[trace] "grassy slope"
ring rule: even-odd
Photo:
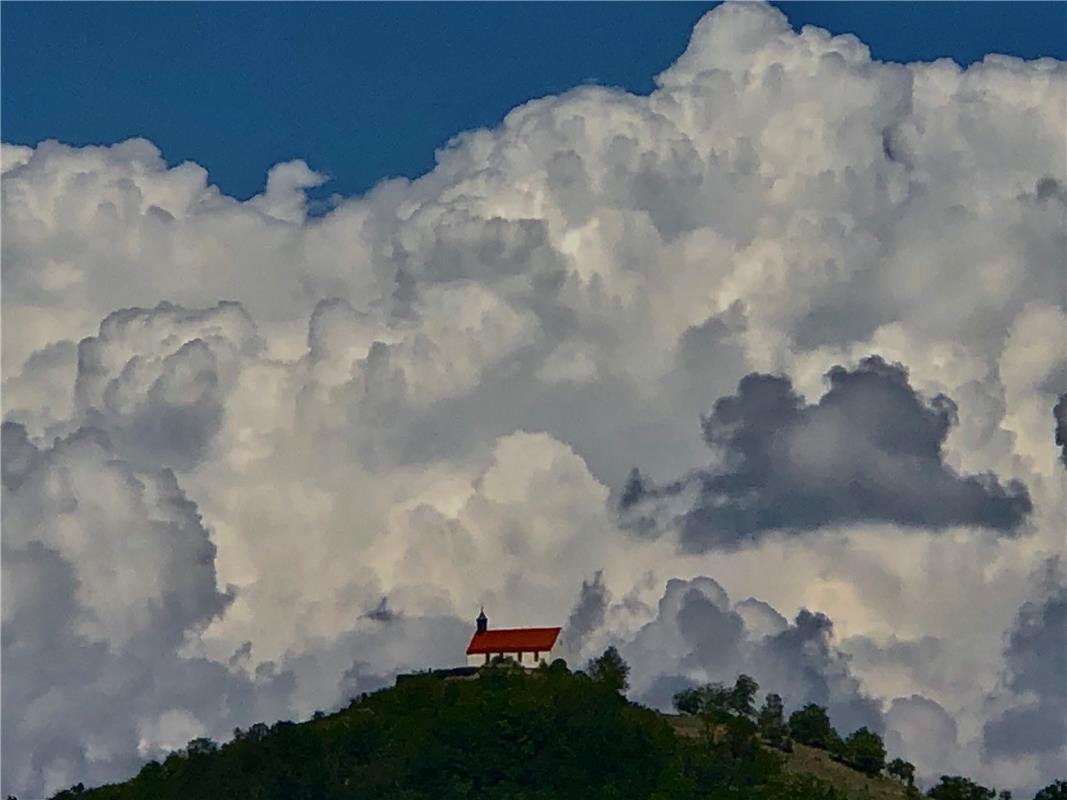
[[[785,771],[796,774],[810,775],[825,781],[844,793],[852,800],[907,800],[908,796],[904,787],[898,782],[886,777],[869,777],[845,765],[833,760],[826,751],[794,743],[792,752],[785,755]],[[694,716],[663,714],[678,735],[696,738],[703,734],[702,722]]]
[[[905,789],[899,782],[887,777],[869,777],[860,772],[833,760],[827,752],[799,744],[794,744],[793,752],[788,755],[785,767],[787,771],[800,774],[809,774],[824,780],[845,793],[849,798],[877,800],[904,800],[907,796]]]

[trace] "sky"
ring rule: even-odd
[[[678,689],[748,673],[791,708],[819,702],[842,733],[869,726],[928,783],[954,772],[1030,797],[1067,763],[1067,486],[1067,151],[1067,92],[1062,5],[836,5],[608,6],[3,4],[2,311],[2,792],[26,798],[122,778],[200,735],[225,740],[235,727],[333,709],[411,669],[459,664],[480,606],[493,626],[562,625],[565,657],[576,666],[614,644],[631,666],[632,700],[665,709]]]
[[[5,142],[33,145],[51,137],[70,144],[101,144],[141,135],[158,144],[170,165],[191,159],[208,169],[212,181],[233,196],[246,199],[258,191],[269,166],[298,156],[332,179],[312,196],[361,193],[386,176],[416,177],[433,167],[433,152],[462,130],[498,124],[508,110],[528,100],[592,81],[646,95],[653,88],[652,77],[672,62],[710,3],[635,3],[515,4],[260,4],[176,3],[108,4],[88,3],[7,3],[2,10],[3,93],[0,108]],[[878,59],[904,62],[949,57],[966,66],[993,51],[1023,57],[1067,57],[1067,10],[1062,3],[984,3],[974,9],[963,3],[812,3],[780,4],[795,28],[809,24],[861,37]]]

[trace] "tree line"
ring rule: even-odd
[[[794,742],[827,751],[836,760],[869,776],[885,775],[902,783],[910,796],[922,797],[915,784],[915,766],[900,757],[887,761],[887,754],[882,737],[863,726],[844,738],[832,726],[826,707],[811,703],[795,710],[786,719],[781,695],[768,693],[761,707],[757,709],[755,703],[759,688],[758,682],[746,675],[740,675],[732,687],[721,683],[711,683],[681,691],[673,697],[674,708],[681,713],[697,716],[704,722],[704,735],[709,738],[743,735],[758,736],[765,745],[790,753]],[[1012,793],[983,786],[961,776],[942,775],[938,783],[926,792],[925,797],[937,800],[1012,800]],[[1036,793],[1034,800],[1067,800],[1067,781],[1058,780]]]

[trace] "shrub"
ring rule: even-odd
[[[868,775],[879,775],[885,767],[885,759],[886,751],[881,737],[865,727],[862,727],[849,736],[845,743],[844,751],[845,759],[851,766]]]
[[[789,730],[792,738],[803,744],[832,751],[839,748],[840,739],[831,724],[825,708],[815,704],[809,704],[794,712],[789,719]]]

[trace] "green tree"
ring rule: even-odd
[[[674,706],[679,712],[703,716],[712,722],[723,724],[736,717],[749,719],[755,717],[754,697],[758,690],[758,685],[752,678],[742,675],[737,678],[733,687],[727,688],[724,684],[716,682],[679,692],[673,697]]]
[[[619,694],[624,694],[629,687],[628,676],[631,669],[614,646],[609,646],[601,656],[590,661],[587,667],[587,672],[593,680],[603,684]]]
[[[700,688],[694,687],[680,691],[673,696],[673,707],[680,713],[694,715],[700,714],[702,709],[702,696]]]
[[[711,722],[722,723],[728,722],[732,715],[731,701],[732,690],[719,682],[707,684],[699,689],[700,695],[701,715]]]
[[[845,742],[844,752],[846,761],[855,768],[869,775],[879,775],[885,767],[885,760],[886,752],[883,741],[880,736],[865,727],[861,727],[850,735]]]
[[[543,668],[556,677],[570,675],[570,671],[566,661],[561,658],[557,658]]]
[[[759,732],[764,742],[770,746],[781,749],[786,749],[789,745],[789,730],[785,722],[782,698],[777,693],[769,693],[766,698],[757,718]]]
[[[1061,780],[1056,780],[1055,782],[1038,791],[1033,800],[1067,800],[1067,781]]]
[[[727,700],[727,709],[738,716],[749,718],[755,717],[755,709],[754,700],[759,688],[758,683],[749,676],[742,674],[736,680]]]
[[[202,737],[191,740],[186,747],[186,754],[191,758],[214,754],[218,749],[217,744],[209,738]]]
[[[789,719],[789,728],[792,738],[803,744],[828,750],[833,750],[838,746],[840,739],[831,724],[827,712],[824,707],[811,703],[792,713]]]
[[[942,775],[938,784],[929,790],[926,796],[935,800],[993,800],[996,796],[996,790],[982,786],[964,777]]]
[[[910,788],[914,786],[915,768],[913,764],[899,757],[892,760],[886,768],[887,774],[899,780]]]

